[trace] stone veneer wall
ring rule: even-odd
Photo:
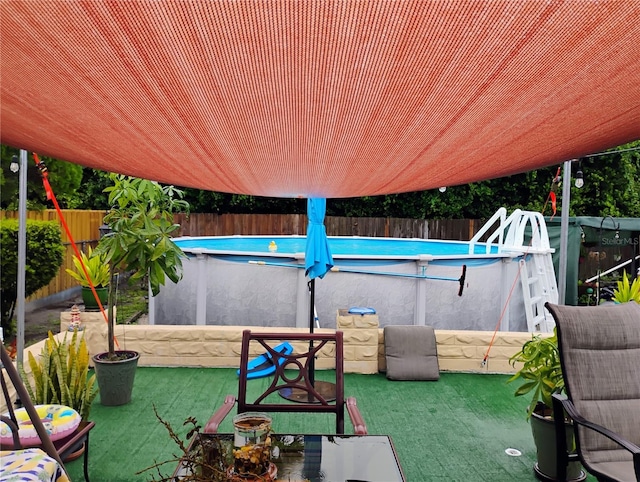
[[[239,362],[242,331],[248,329],[259,331],[275,331],[273,327],[154,325],[116,325],[116,335],[121,348],[141,352],[139,366],[237,367]],[[531,338],[531,334],[519,332],[496,332],[487,360],[483,366],[482,361],[494,336],[493,332],[436,330],[436,337],[440,371],[459,371],[483,373],[512,373],[516,370],[508,363],[508,358],[518,351],[524,342]],[[380,328],[377,315],[351,315],[340,309],[337,318],[337,327],[344,332],[345,372],[370,374],[385,370],[386,366],[384,354],[384,330]],[[100,313],[82,312],[81,319],[86,331],[86,339],[91,355],[107,350],[107,326]],[[70,313],[64,311],[61,315],[61,332],[67,331],[70,319]],[[319,369],[332,368],[330,361],[320,356],[317,365]],[[280,328],[282,332],[307,332],[301,328]],[[317,332],[328,332],[332,330],[318,328]]]
[[[274,331],[273,327],[154,325],[116,325],[116,335],[122,349],[129,349],[141,352],[139,366],[235,367],[239,364],[242,329]],[[518,351],[524,342],[531,339],[531,334],[519,332],[496,332],[486,365],[482,361],[494,335],[492,332],[435,330],[440,371],[459,371],[479,373],[512,373],[516,370],[508,363],[509,357]],[[380,329],[377,315],[351,315],[340,309],[337,318],[337,327],[344,332],[345,373],[373,374],[386,369],[384,350],[384,330]],[[107,325],[100,313],[81,312],[81,320],[85,330],[85,336],[91,356],[107,350]],[[61,312],[61,333],[55,336],[62,338],[69,326],[70,312]],[[26,362],[29,351],[37,356],[45,345],[43,341],[26,348],[24,356]],[[333,368],[331,361],[321,354],[316,366],[319,370]],[[308,331],[300,328],[281,328],[283,332]],[[2,399],[1,411],[7,411]],[[320,329],[316,332],[328,332],[332,330]],[[25,371],[30,372],[27,362]],[[11,393],[13,387],[8,383]]]

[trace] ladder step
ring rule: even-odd
[[[544,324],[545,318],[543,315],[540,315],[535,317],[534,318],[532,321],[532,326],[537,326],[541,329],[544,329],[543,322]]]
[[[536,283],[540,279],[537,277],[531,277],[527,280],[529,284],[530,285]]]
[[[536,297],[531,297],[530,300],[531,304],[536,304],[543,300],[542,296],[534,296]]]

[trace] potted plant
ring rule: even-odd
[[[93,286],[102,305],[106,304],[108,300],[108,288],[110,277],[109,267],[105,260],[105,256],[96,254],[89,246],[88,255],[83,252],[80,253],[80,259],[75,254],[73,257],[74,269],[66,269],[66,272],[82,285],[82,297],[86,310],[94,310],[99,309],[99,305],[95,298],[91,285]]]
[[[634,301],[640,304],[640,276],[635,278],[635,280],[631,283],[628,275],[624,269],[622,280],[617,282],[617,287],[613,293],[612,301],[619,303],[624,303]]]
[[[518,371],[508,380],[509,383],[519,380],[525,381],[515,392],[515,396],[522,396],[531,394],[531,402],[528,407],[527,418],[530,422],[533,436],[537,451],[537,461],[533,469],[542,480],[557,480],[555,427],[553,422],[552,395],[556,393],[563,393],[565,388],[564,380],[561,368],[556,329],[552,336],[533,335],[531,340],[526,341],[520,350],[509,359],[512,366],[522,364]],[[567,481],[578,481],[585,480],[586,476],[582,470],[579,462],[570,462],[567,471]],[[567,420],[567,447],[574,447],[573,425]]]
[[[28,351],[28,363],[31,370],[31,378],[27,375],[21,363],[18,367],[21,377],[29,395],[34,404],[55,404],[64,405],[72,408],[79,414],[82,421],[88,421],[93,401],[99,392],[95,384],[96,378],[95,374],[89,375],[89,353],[84,336],[78,336],[78,330],[74,330],[70,341],[67,341],[67,331],[61,343],[50,332],[38,359]],[[69,456],[66,460],[72,460],[80,456],[84,450],[84,445],[80,450]]]
[[[115,289],[120,271],[131,273],[129,283],[147,277],[152,295],[157,295],[167,276],[175,284],[182,278],[182,250],[172,241],[170,235],[180,226],[173,223],[173,212],[188,211],[188,203],[182,200],[183,192],[171,186],[162,186],[156,182],[121,175],[111,174],[113,185],[105,189],[111,208],[103,220],[112,231],[102,237],[96,249],[96,254],[104,257],[111,273],[108,294],[108,351],[93,356],[100,392],[101,404],[115,406],[130,402],[139,354],[133,350],[115,350],[115,319],[114,315]]]

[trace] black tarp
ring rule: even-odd
[[[613,218],[608,216],[603,218],[599,217],[570,217],[568,221],[567,258],[567,274],[564,304],[573,305],[578,305],[578,296],[579,266],[581,259],[581,248],[585,246],[596,247],[600,250],[615,249],[624,254],[619,263],[631,259],[635,260],[623,268],[629,273],[638,273],[640,263],[634,258],[640,254],[640,218]],[[561,230],[561,217],[550,218],[546,216],[545,220],[547,225],[551,247],[555,249],[553,256],[553,262],[557,280],[559,271],[560,242]],[[606,266],[619,262],[609,258]]]

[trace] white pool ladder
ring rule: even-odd
[[[500,208],[494,215],[478,232],[470,241],[470,253],[474,253],[475,245],[479,242],[480,238],[489,232],[498,221],[500,223],[487,238],[486,253],[490,253],[493,242],[499,253],[512,253],[519,258],[519,274],[521,282],[526,319],[529,332],[551,332],[555,324],[551,315],[544,307],[545,302],[558,303],[558,289],[551,254],[554,250],[550,246],[546,224],[541,213],[516,209],[508,218],[506,208]],[[530,242],[525,244],[526,232],[530,225]]]
[[[550,255],[534,254],[530,255],[531,261],[528,263],[524,257],[519,260],[520,277],[522,289],[525,312],[529,332],[551,332],[555,324],[551,315],[544,306],[546,302],[557,303],[558,297],[555,276]]]

